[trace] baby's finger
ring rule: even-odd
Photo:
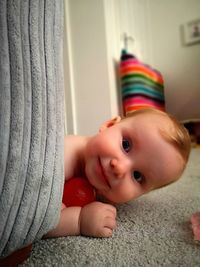
[[[115,229],[117,224],[116,225],[116,220],[114,218],[110,217],[106,217],[105,220],[106,218],[105,223],[105,227],[112,229]]]
[[[109,204],[108,203],[106,209],[114,214],[115,218],[117,214],[116,208],[113,206]]]
[[[108,227],[104,227],[101,232],[101,237],[111,237],[113,233],[113,230],[112,229]]]

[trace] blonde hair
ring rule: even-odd
[[[182,157],[184,162],[183,171],[185,167],[189,157],[191,145],[190,137],[188,132],[184,125],[177,120],[174,116],[165,112],[152,108],[142,108],[144,109],[139,109],[127,114],[128,115],[122,119],[124,119],[128,118],[142,114],[153,114],[162,116],[169,119],[171,121],[172,125],[172,129],[168,130],[166,128],[164,129],[160,129],[161,136],[169,143],[173,145],[175,147]]]

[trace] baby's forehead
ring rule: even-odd
[[[147,181],[147,186],[152,190],[156,189],[161,188],[170,184],[176,181],[177,181],[180,176],[180,175],[182,172],[182,163],[180,162],[176,164],[174,164],[178,167],[176,171],[172,173],[169,176],[157,177],[155,179]]]
[[[152,191],[154,189],[158,189],[166,186],[170,184],[171,184],[177,180],[179,176],[175,177],[171,177],[164,180],[164,179],[160,181],[159,179],[157,182],[152,183],[152,189],[153,187]]]

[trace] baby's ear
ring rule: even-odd
[[[103,123],[100,128],[99,131],[100,132],[118,123],[121,121],[121,117],[119,116],[117,116]]]

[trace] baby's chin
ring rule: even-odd
[[[101,194],[96,193],[98,194],[97,195],[96,200],[104,203],[110,203],[108,204],[114,203],[112,202],[106,198],[106,197]]]
[[[107,197],[105,193],[105,196],[102,192],[98,191],[97,192],[97,198],[96,196],[97,201],[104,202],[102,203],[114,204],[112,205],[116,204],[117,204],[117,203],[108,197]]]
[[[108,197],[102,194],[98,194],[97,192],[97,200],[102,202],[112,204],[112,205],[117,204],[122,204],[127,202],[131,200],[122,200],[110,197]]]

